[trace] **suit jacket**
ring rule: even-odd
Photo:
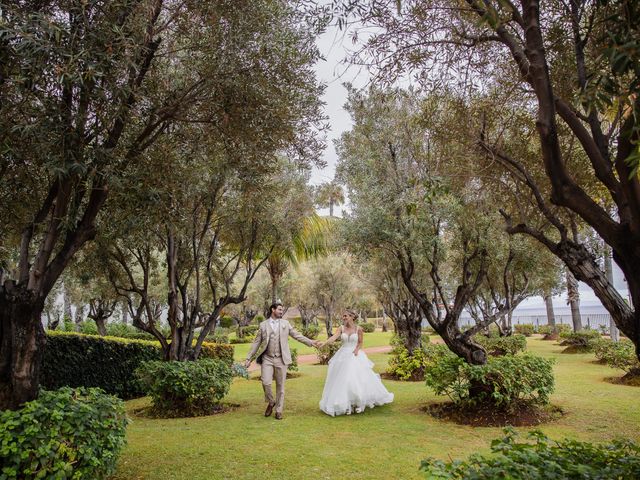
[[[291,354],[288,342],[288,336],[292,337],[296,340],[308,346],[312,346],[314,342],[300,333],[286,320],[280,318],[280,344],[283,363],[286,365],[292,364]],[[247,356],[247,360],[252,360],[257,354],[257,363],[262,363],[262,356],[267,348],[269,341],[271,328],[269,319],[260,323],[255,339],[252,344],[249,352]]]

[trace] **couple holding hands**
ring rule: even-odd
[[[379,377],[372,369],[373,364],[362,349],[363,339],[362,329],[355,324],[359,314],[351,310],[345,310],[342,316],[343,323],[325,343],[307,338],[300,333],[286,320],[282,319],[284,308],[279,302],[270,306],[271,317],[262,322],[244,363],[247,368],[254,357],[261,366],[261,379],[267,404],[265,416],[270,416],[275,409],[275,419],[283,419],[284,395],[284,387],[288,365],[292,363],[288,340],[289,336],[306,345],[318,348],[340,339],[343,345],[330,360],[319,409],[331,416],[363,412],[365,408],[392,403],[394,395],[386,390]],[[276,397],[273,396],[272,385],[274,378],[276,383]]]

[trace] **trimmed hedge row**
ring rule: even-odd
[[[162,359],[160,345],[153,341],[104,337],[67,332],[47,332],[47,342],[41,374],[41,384],[44,389],[53,390],[63,386],[78,387],[98,387],[111,394],[127,399],[145,395],[140,383],[132,373],[144,362]],[[233,347],[229,345],[205,343],[202,348],[200,358],[208,358],[221,359],[230,366],[233,361]]]

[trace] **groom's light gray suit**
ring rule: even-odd
[[[251,361],[257,355],[257,363],[261,364],[261,379],[265,395],[265,401],[271,405],[275,405],[275,412],[281,414],[284,406],[284,386],[288,364],[292,363],[291,354],[288,342],[289,336],[308,346],[313,346],[313,341],[299,333],[287,320],[280,319],[276,321],[276,329],[271,328],[271,318],[260,323],[258,332],[247,356],[247,361]],[[271,385],[275,374],[276,384],[276,397],[274,401]]]

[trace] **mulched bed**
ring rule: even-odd
[[[175,411],[167,412],[159,412],[152,406],[143,407],[136,409],[132,412],[134,416],[154,419],[173,418],[187,418],[223,414],[235,410],[241,406],[238,404],[223,403],[216,406],[210,410],[197,415],[185,415],[184,412]]]
[[[498,410],[494,405],[484,404],[473,406],[460,406],[448,401],[447,403],[435,403],[422,407],[424,411],[436,418],[453,422],[459,424],[480,427],[525,426],[533,426],[551,422],[561,417],[566,413],[558,406],[539,406],[524,402],[514,405],[510,411]]]
[[[632,373],[628,373],[621,377],[609,377],[604,380],[614,384],[623,385],[629,386],[640,387],[640,374],[633,372]]]
[[[381,373],[380,376],[382,379],[398,381],[415,382],[424,382],[424,372],[415,371],[409,379],[401,379],[394,375],[390,374],[386,372]]]
[[[575,354],[588,353],[592,351],[591,347],[580,345],[570,345],[565,348],[565,349],[561,351],[561,353],[566,354]]]

